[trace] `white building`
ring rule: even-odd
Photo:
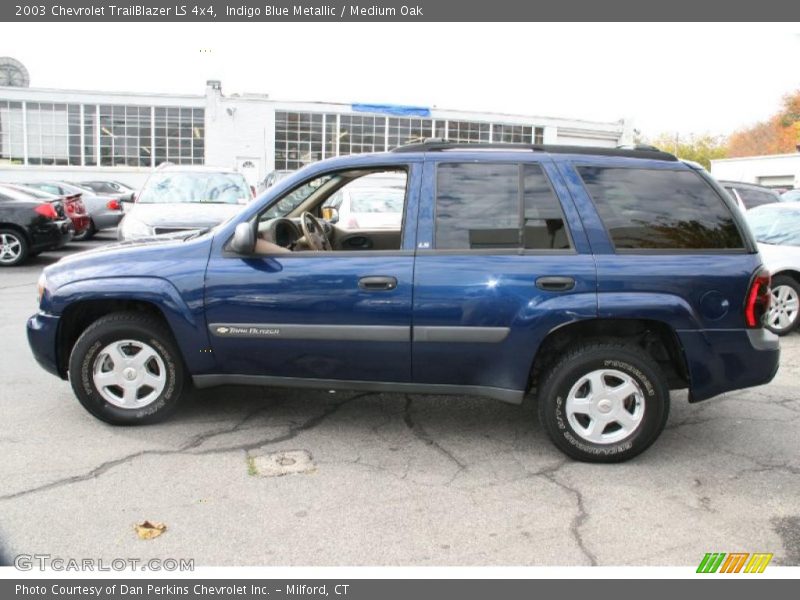
[[[462,142],[500,142],[566,144],[612,147],[633,142],[633,129],[629,121],[602,122],[402,106],[280,101],[261,95],[223,95],[220,82],[208,81],[204,95],[179,95],[0,87],[0,181],[20,181],[49,178],[76,180],[91,178],[114,179],[138,186],[152,169],[164,161],[180,164],[203,164],[239,168],[253,184],[272,170],[293,170],[313,161],[340,155],[388,150],[400,145],[430,137],[439,137]]]
[[[775,188],[795,188],[800,187],[800,153],[746,157],[711,160],[711,173],[717,180],[729,180],[753,183]]]

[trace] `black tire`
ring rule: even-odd
[[[540,422],[555,445],[568,456],[581,461],[597,463],[621,462],[632,458],[647,449],[658,437],[664,428],[669,414],[669,388],[657,363],[639,347],[623,342],[601,341],[573,346],[544,374],[538,398],[538,409]],[[620,372],[636,384],[641,392],[641,399],[636,405],[643,404],[643,412],[637,427],[623,439],[607,443],[595,443],[585,438],[571,423],[566,410],[567,399],[573,387],[579,383],[585,375],[598,370],[610,370]],[[609,423],[601,432],[613,427],[616,423]],[[623,402],[633,402],[632,398]]]
[[[82,232],[73,236],[72,241],[76,241],[81,242],[90,240],[97,232],[97,230],[92,220],[90,220],[88,227]]]
[[[170,333],[161,321],[150,316],[134,312],[120,312],[105,316],[92,323],[81,335],[72,349],[69,361],[69,379],[74,392],[85,409],[98,419],[114,425],[135,425],[155,423],[168,418],[179,406],[182,396],[185,373],[181,356]],[[105,399],[94,383],[93,372],[98,356],[110,343],[121,340],[134,340],[148,345],[162,359],[166,380],[163,390],[152,402],[140,408],[125,408],[117,406]]]
[[[0,244],[5,237],[6,243],[13,247],[8,249],[8,252],[12,252],[16,255],[12,258],[3,258],[7,255],[1,245],[0,248],[0,266],[7,267],[16,266],[24,262],[29,257],[29,245],[25,235],[16,229],[8,228],[0,228]]]
[[[769,322],[772,312],[777,307],[773,306],[768,317],[767,329],[780,336],[786,335],[797,329],[800,324],[800,310],[796,309],[789,325],[784,327],[780,327],[773,325]],[[800,298],[800,283],[792,277],[785,275],[777,275],[772,280],[771,289],[776,289],[782,286],[789,288],[794,292],[795,298]],[[777,301],[773,298],[773,304]]]

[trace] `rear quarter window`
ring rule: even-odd
[[[581,166],[577,169],[617,250],[691,250],[744,249],[744,242],[731,212],[721,197],[697,174],[689,170],[674,170]]]

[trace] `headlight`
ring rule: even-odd
[[[127,215],[123,220],[121,224],[121,234],[120,238],[124,240],[149,236],[153,235],[153,228],[141,221],[131,218],[131,215]]]
[[[38,280],[37,285],[37,305],[40,305],[45,293],[46,289],[46,276],[44,272],[42,272]]]

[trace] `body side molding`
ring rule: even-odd
[[[343,389],[392,393],[409,393],[484,396],[512,404],[521,404],[525,394],[523,390],[478,386],[438,384],[430,384],[349,380],[313,379],[294,377],[218,374],[204,374],[191,377],[196,388],[205,388],[229,384],[297,388],[326,389]]]

